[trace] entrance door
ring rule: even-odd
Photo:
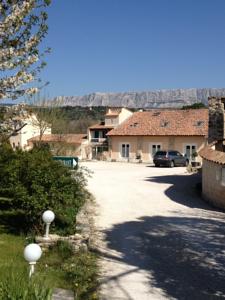
[[[185,152],[184,150],[186,157],[190,160],[191,160],[193,156],[193,153],[197,152],[196,151],[196,145],[192,144],[188,144],[186,145],[185,146]]]
[[[121,155],[123,158],[129,158],[130,146],[129,144],[122,144]]]
[[[154,156],[157,151],[161,150],[161,144],[152,144],[151,147],[151,151],[150,149],[151,153],[151,158],[153,159]]]

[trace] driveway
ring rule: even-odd
[[[96,225],[102,235],[102,239],[99,245],[100,261],[102,270],[101,283],[101,299],[112,300],[183,299],[225,299],[225,213],[214,210],[200,199],[195,189],[195,185],[201,179],[196,175],[191,175],[187,173],[185,168],[157,168],[143,164],[112,163],[102,162],[82,163],[94,172],[89,180],[89,189],[95,197],[98,207],[98,215],[96,219]]]

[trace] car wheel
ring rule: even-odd
[[[170,167],[173,168],[175,166],[174,161],[170,161]]]
[[[159,164],[155,164],[155,167],[159,167],[161,165]]]

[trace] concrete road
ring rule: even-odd
[[[96,225],[102,235],[102,239],[98,247],[102,272],[101,281],[101,299],[108,300],[187,299],[225,299],[225,213],[214,210],[201,200],[196,192],[195,185],[201,179],[196,175],[189,175],[184,167],[176,168],[156,168],[152,166],[143,164],[112,163],[102,162],[82,163],[94,172],[89,181],[89,189],[95,197],[98,205],[98,215],[96,219]]]

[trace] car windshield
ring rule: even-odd
[[[155,155],[158,156],[165,156],[166,155],[166,151],[157,151]]]

